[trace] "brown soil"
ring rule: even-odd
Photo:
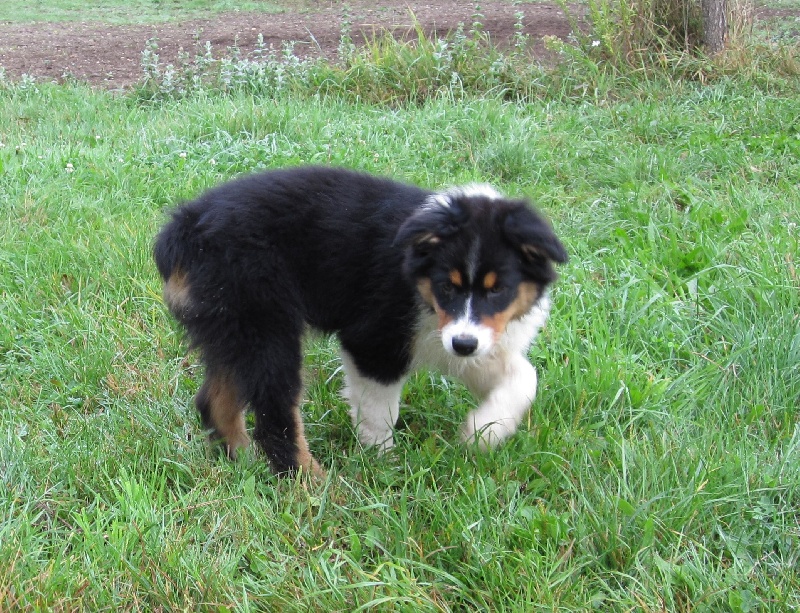
[[[141,53],[150,38],[157,40],[162,63],[174,63],[181,48],[192,55],[209,40],[216,56],[227,54],[228,47],[237,46],[244,56],[255,48],[259,32],[266,43],[280,50],[283,41],[298,41],[294,51],[301,56],[321,55],[327,58],[335,57],[342,30],[342,4],[335,0],[326,5],[316,4],[313,9],[283,12],[279,14],[251,13],[225,13],[209,19],[164,24],[115,26],[96,22],[61,23],[0,24],[0,63],[9,78],[18,78],[24,74],[40,78],[58,80],[71,78],[112,89],[130,86],[142,77]],[[415,19],[429,35],[441,35],[455,30],[461,22],[469,29],[473,21],[474,3],[454,0],[433,0],[426,2],[411,2],[400,0],[348,1],[354,41],[358,43],[373,33],[389,30],[399,37],[411,34]],[[543,37],[549,35],[565,38],[570,32],[569,20],[556,4],[523,4],[517,7],[506,1],[480,2],[483,28],[497,45],[506,45],[514,38],[517,10],[524,13],[524,32],[531,37],[535,53],[544,56]]]
[[[57,23],[0,23],[0,66],[11,79],[27,74],[39,79],[63,80],[70,78],[111,89],[128,87],[142,78],[141,53],[151,38],[157,40],[161,63],[175,63],[181,50],[192,54],[203,51],[206,41],[210,41],[216,57],[225,55],[230,47],[237,46],[244,56],[254,50],[260,32],[266,44],[280,51],[283,41],[296,41],[296,55],[334,58],[340,41],[344,1],[339,0],[315,0],[278,14],[232,12],[218,15],[213,18],[164,24],[115,26],[98,21]],[[461,22],[468,31],[473,20],[474,3],[455,0],[432,0],[420,2],[405,0],[348,0],[354,41],[358,43],[373,34],[386,30],[399,37],[412,36],[415,21],[429,35],[443,35],[456,29]],[[480,1],[483,28],[495,43],[506,46],[514,37],[518,10],[524,13],[523,28],[533,44],[534,55],[542,61],[548,56],[542,41],[544,36],[568,37],[571,28],[567,17],[558,5],[538,2],[515,6],[507,0]],[[761,7],[755,10],[755,23],[766,29],[787,30],[799,37],[800,9],[770,9]],[[580,17],[583,10],[572,4],[573,15]]]

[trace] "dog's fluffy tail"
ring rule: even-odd
[[[153,254],[157,268],[164,282],[163,297],[166,304],[175,317],[184,324],[188,323],[194,311],[194,302],[192,298],[192,291],[188,274],[197,253],[201,252],[196,233],[197,217],[190,207],[182,207],[173,212],[172,219],[164,226],[155,239]]]
[[[163,280],[168,281],[173,274],[190,265],[193,242],[191,230],[195,225],[196,220],[188,214],[187,208],[180,208],[173,212],[171,220],[164,226],[156,237],[153,249],[153,254],[157,268]]]

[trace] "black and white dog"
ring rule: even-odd
[[[243,414],[248,408],[255,413],[254,437],[278,473],[298,470],[321,472],[308,449],[299,408],[301,398],[302,339],[306,325],[338,336],[352,418],[362,444],[391,448],[403,382],[411,370],[423,365],[460,378],[482,402],[463,423],[461,439],[489,447],[512,435],[529,408],[537,388],[537,373],[525,355],[550,310],[547,288],[556,276],[552,262],[565,262],[568,254],[549,226],[524,200],[506,198],[488,186],[474,185],[435,192],[347,170],[322,167],[302,167],[248,176],[223,185],[176,209],[156,239],[154,256],[164,283],[165,303],[187,331],[205,366],[205,379],[194,401],[206,427],[224,441],[230,454],[249,443]]]

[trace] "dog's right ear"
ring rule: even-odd
[[[528,261],[550,260],[557,263],[566,263],[568,259],[567,251],[557,237],[548,223],[536,212],[520,201],[506,216],[504,226],[504,231],[507,238],[516,247]]]
[[[463,207],[449,199],[439,200],[440,196],[436,195],[432,197],[426,205],[402,224],[395,237],[393,244],[404,248],[411,247],[424,250],[434,247],[444,239],[458,232],[468,219],[468,213]]]

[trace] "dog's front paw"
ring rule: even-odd
[[[384,453],[394,447],[393,433],[391,428],[377,426],[361,421],[358,425],[358,439],[364,447],[376,447],[380,453]]]
[[[481,451],[485,451],[496,446],[515,434],[517,427],[516,420],[510,417],[500,418],[490,412],[479,409],[470,413],[460,430],[460,440],[465,443],[476,443]]]

